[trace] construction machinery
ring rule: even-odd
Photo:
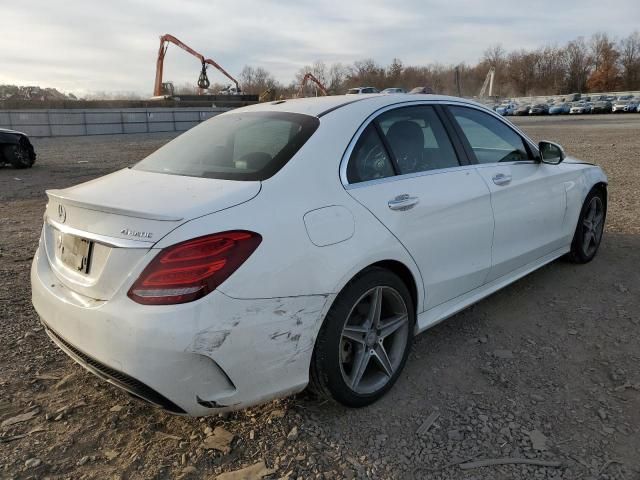
[[[324,96],[329,95],[324,85],[311,73],[307,72],[304,76],[301,82],[298,93],[297,97],[302,97],[304,93],[304,89],[309,80],[316,84],[317,89],[321,91]],[[316,93],[317,96],[317,90]]]
[[[172,89],[167,89],[169,82],[163,83],[163,68],[164,60],[169,44],[173,43],[199,60],[201,64],[201,70],[198,79],[197,84],[201,91],[206,91],[210,85],[206,70],[209,65],[211,65],[223,74],[235,84],[234,94],[241,94],[241,89],[238,81],[217,63],[213,60],[205,57],[172,35],[166,34],[160,37],[160,45],[157,58],[155,79],[153,95],[159,97],[167,94],[172,95]]]
[[[488,97],[492,97],[493,91],[493,85],[495,73],[495,68],[492,66],[489,70],[483,84],[479,94],[477,98],[484,98],[487,91],[488,86]]]

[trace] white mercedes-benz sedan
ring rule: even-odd
[[[561,256],[578,263],[588,263],[599,250],[607,207],[607,179],[601,168],[566,156],[561,147],[550,142],[533,143],[524,133],[495,112],[465,99],[428,95],[360,95],[277,101],[229,111],[189,130],[133,166],[71,188],[49,191],[40,244],[31,269],[33,304],[51,338],[66,353],[91,372],[137,396],[177,414],[203,415],[244,407],[305,389],[308,384],[319,394],[351,407],[369,405],[390,389],[403,370],[414,335]]]

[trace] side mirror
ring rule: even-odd
[[[538,144],[542,162],[549,164],[556,165],[562,162],[566,157],[566,155],[562,147],[558,144],[551,142],[546,141],[542,141]]]

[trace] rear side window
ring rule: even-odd
[[[528,151],[521,136],[503,122],[484,112],[472,108],[449,106],[449,109],[462,130],[476,157],[478,162],[482,164],[487,163],[505,162],[531,160]]]
[[[390,157],[376,130],[375,126],[372,122],[365,129],[358,140],[352,154],[347,167],[347,179],[349,183],[355,183],[378,179],[392,176],[395,174],[393,165]]]
[[[460,166],[458,158],[448,135],[435,110],[430,106],[423,105],[412,107],[402,107],[382,113],[366,127],[355,146],[347,167],[347,179],[350,184],[392,176],[396,174],[401,175]]]
[[[132,168],[139,170],[179,175],[232,180],[263,180],[272,176],[288,162],[317,129],[319,121],[316,117],[300,114],[281,112],[243,112],[219,115],[189,130],[147,157]]]

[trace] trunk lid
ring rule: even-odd
[[[51,269],[65,286],[83,295],[102,300],[109,300],[130,274],[140,270],[144,258],[155,243],[172,230],[191,219],[229,208],[252,199],[260,192],[261,184],[257,181],[234,181],[171,175],[127,169],[66,189],[46,191],[49,198],[46,210],[43,234],[44,247]]]

